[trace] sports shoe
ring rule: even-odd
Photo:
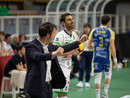
[[[85,83],[85,87],[88,88],[90,88],[91,87],[89,83]]]
[[[108,98],[108,94],[105,94],[105,92],[102,96],[102,98]]]
[[[21,92],[18,96],[18,98],[29,98],[29,95],[27,93]]]
[[[82,88],[83,86],[83,82],[82,81],[78,81],[80,82],[75,86],[80,87]]]

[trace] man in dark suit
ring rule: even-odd
[[[73,43],[72,44],[61,47],[53,45],[51,42],[52,40],[55,36],[56,26],[48,22],[47,22],[39,26],[38,30],[39,36],[31,42],[26,46],[26,52],[25,52],[27,67],[27,73],[25,83],[25,92],[29,94],[30,96],[30,98],[52,98],[52,88],[62,88],[65,86],[66,82],[65,78],[61,69],[58,62],[57,58],[57,54],[58,56],[63,54],[63,52],[67,52],[74,49],[78,48],[80,43],[81,43],[87,40],[87,36],[84,35],[80,40]]]

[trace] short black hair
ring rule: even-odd
[[[43,24],[39,26],[38,31],[40,37],[44,37],[49,33],[51,35],[54,28],[56,28],[56,25],[53,24],[49,22],[47,22],[43,23]]]
[[[20,40],[22,36],[24,36],[26,41],[26,39],[27,39],[25,35],[26,34],[20,34],[19,37]]]
[[[108,16],[102,16],[101,20],[101,24],[105,25],[110,21],[110,17]]]
[[[84,26],[84,28],[87,26],[91,28],[91,25],[89,23],[85,23]]]
[[[60,18],[60,22],[65,22],[66,15],[67,16],[71,15],[72,16],[70,13],[64,13],[66,14],[62,14]]]
[[[4,31],[0,31],[1,36],[2,35],[5,35]]]
[[[16,46],[16,50],[17,52],[23,48],[24,46],[24,48],[26,47],[22,44]]]
[[[5,34],[5,39],[6,39],[12,35],[9,34]]]

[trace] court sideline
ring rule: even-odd
[[[117,70],[113,69],[113,72],[112,79],[109,91],[109,98],[121,98],[123,96],[130,95],[130,63],[129,66],[127,68],[115,69]],[[71,79],[70,84],[69,94],[67,95],[69,95],[68,98],[96,98],[96,95],[94,87],[94,77],[92,77],[90,81],[91,87],[92,88],[80,88],[76,87],[76,85],[78,82],[78,80],[76,79]],[[101,82],[102,82],[101,89],[102,87],[101,91],[101,95],[103,92],[104,77]],[[10,98],[12,97],[8,95],[3,98]],[[57,98],[55,93],[53,96],[53,98]]]
[[[119,98],[123,96],[130,95],[130,63],[129,66],[127,68],[115,69],[117,70],[113,69],[112,78],[112,79],[109,91],[109,98]],[[77,79],[73,79],[70,81],[70,85],[69,94],[68,98],[96,98],[96,95],[94,87],[94,77],[92,77],[90,81],[91,87],[92,88],[80,88],[76,87],[76,85],[78,82],[78,80]],[[101,82],[102,82],[101,89],[101,94],[103,93],[103,89],[105,88],[103,88],[104,84],[103,86],[104,82],[104,77]],[[53,98],[56,98],[56,94],[54,94]]]

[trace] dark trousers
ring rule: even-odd
[[[44,89],[46,89],[44,94],[41,96],[37,96],[31,95],[29,94],[30,97],[28,98],[52,98],[52,89],[51,84],[46,84],[46,88]]]
[[[77,73],[79,69],[79,61],[77,59],[77,55],[72,55],[72,60],[74,63],[72,71],[73,73]]]
[[[86,74],[85,78],[86,80],[84,81],[89,82],[90,78],[91,70],[92,69],[91,65],[93,54],[93,52],[89,51],[84,51],[81,55],[81,61],[79,63],[79,81],[83,81],[84,71],[85,69]]]

